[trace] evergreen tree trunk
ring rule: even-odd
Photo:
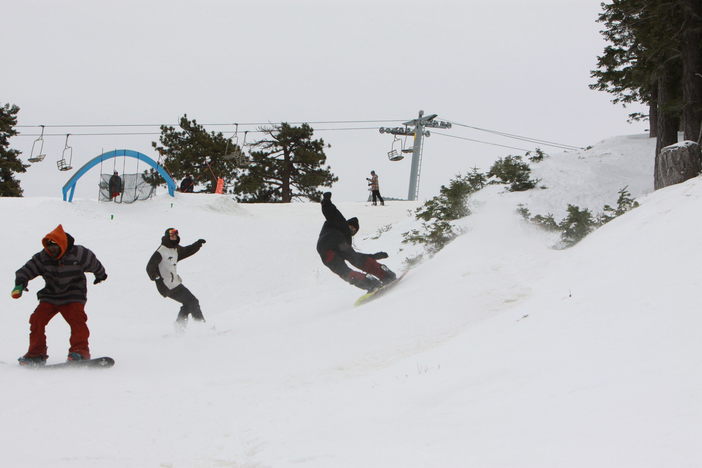
[[[678,112],[672,109],[676,95],[676,88],[677,84],[674,73],[670,66],[662,66],[658,76],[658,110],[656,155],[659,155],[662,148],[677,143],[678,139],[677,134],[680,124],[680,120]]]
[[[702,124],[702,0],[679,0],[685,18],[683,26],[681,49],[683,68],[682,84],[683,100],[683,131],[685,140],[696,141],[699,137]]]
[[[649,138],[653,138],[657,137],[658,115],[658,97],[657,86],[652,86],[651,97],[649,104]]]
[[[287,148],[284,152],[284,159],[282,167],[281,175],[282,179],[281,192],[281,198],[283,203],[290,203],[292,200],[292,192],[290,184],[290,181],[292,173],[292,168],[291,155]]]

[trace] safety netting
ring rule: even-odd
[[[143,179],[144,173],[138,174],[119,174],[120,182],[119,186],[115,180],[110,188],[110,180],[114,174],[101,174],[99,186],[99,201],[104,201],[120,203],[132,203],[139,200],[146,200],[152,197],[156,188]]]

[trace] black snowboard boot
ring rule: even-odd
[[[49,357],[45,355],[39,356],[29,356],[25,355],[17,359],[21,366],[41,366],[45,365],[48,358]]]
[[[354,285],[369,292],[371,292],[377,289],[382,286],[382,283],[372,276],[356,272],[357,274],[352,275],[349,279],[349,282]]]
[[[386,285],[396,280],[398,276],[385,265],[381,265],[381,269],[383,270],[384,274],[383,278],[381,280],[383,285]]]

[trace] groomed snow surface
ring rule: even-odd
[[[702,258],[702,182],[699,178],[652,193],[653,141],[639,135],[603,141],[587,151],[554,154],[532,167],[540,188],[512,194],[494,185],[471,198],[472,215],[459,222],[466,232],[433,258],[415,267],[391,293],[358,309],[351,306],[361,291],[341,281],[322,265],[314,248],[323,219],[318,204],[240,205],[225,196],[185,193],[124,206],[81,199],[69,205],[57,198],[0,199],[4,219],[2,272],[7,294],[2,295],[0,355],[2,447],[0,458],[3,467],[238,467],[460,467],[591,468],[702,467],[699,437],[702,432],[702,321],[700,291]],[[21,300],[10,299],[15,271],[40,249],[40,238],[60,223],[79,243],[92,249],[107,269],[109,280],[93,287],[90,274],[88,310],[93,356],[112,355],[118,363],[109,370],[68,369],[39,371],[19,367],[15,359],[26,351],[29,316],[44,281],[35,279]],[[200,299],[207,324],[192,324],[181,336],[173,330],[179,304],[159,296],[144,267],[167,227],[178,227],[184,245],[205,238],[203,250],[178,265],[185,283]],[[358,251],[391,253],[386,263],[397,272],[416,250],[400,243],[402,233],[414,226],[411,202],[389,202],[385,207],[338,201],[342,213],[360,218],[361,230],[355,241]],[[617,192],[625,186],[642,205],[606,225],[569,250],[553,250],[556,238],[524,222],[515,210],[522,203],[534,214],[564,215],[568,202],[598,212],[605,203],[616,206]],[[47,328],[50,363],[65,360],[69,335],[67,323],[58,315]]]

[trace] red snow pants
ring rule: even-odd
[[[90,334],[87,324],[87,316],[84,310],[84,304],[76,302],[60,305],[56,305],[41,301],[30,317],[29,321],[30,325],[29,349],[26,355],[27,357],[47,356],[47,347],[45,329],[50,320],[59,312],[69,325],[71,329],[70,344],[69,352],[75,352],[81,354],[86,360],[90,358],[88,339]]]

